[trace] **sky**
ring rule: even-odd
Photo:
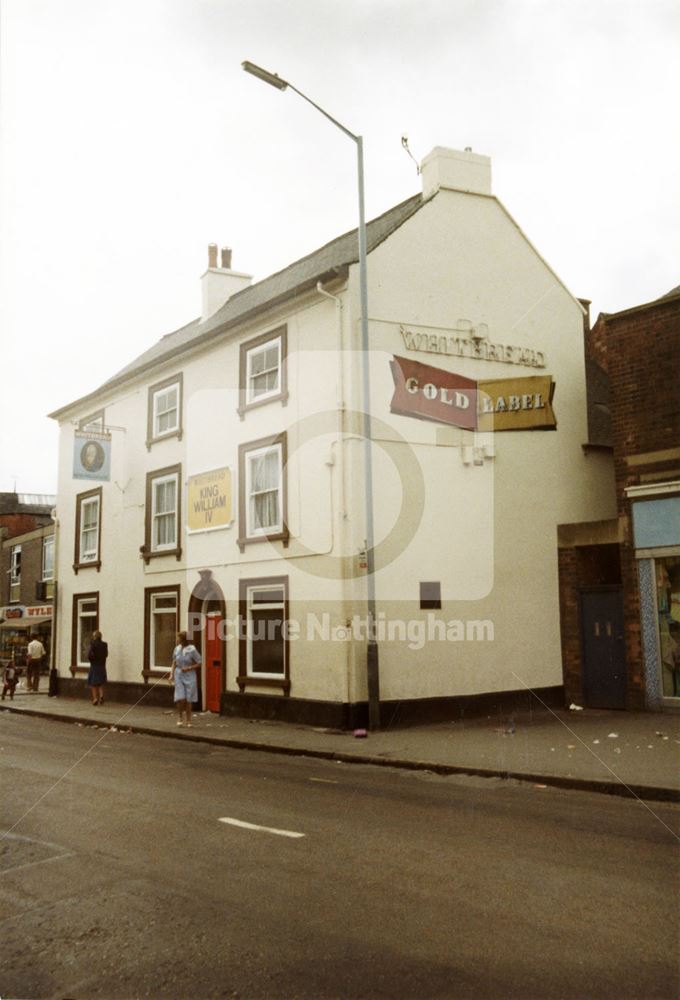
[[[493,190],[572,293],[592,300],[592,318],[657,298],[680,283],[680,219],[677,96],[680,91],[680,4],[671,0],[279,0],[0,0],[0,491],[56,493],[58,428],[46,414],[90,392],[165,334],[198,317],[209,242],[233,248],[233,268],[263,279],[357,224],[355,145],[291,91],[281,93],[241,71],[247,59],[288,79],[352,131],[365,137],[366,215],[371,219],[421,189],[415,166],[400,144],[404,134],[417,161],[435,147],[470,148],[492,158]]]

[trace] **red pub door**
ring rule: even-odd
[[[206,620],[203,645],[205,662],[206,710],[219,713],[222,688],[222,642],[219,635],[219,624],[221,619],[219,614],[207,614]]]

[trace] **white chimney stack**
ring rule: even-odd
[[[218,249],[217,244],[211,243],[208,247],[208,268],[201,278],[202,286],[202,308],[201,321],[205,321],[212,316],[237,292],[249,286],[252,281],[252,275],[234,271],[231,267],[232,250],[223,246],[220,253],[221,259],[218,267]]]
[[[470,149],[460,151],[436,146],[422,161],[421,170],[423,185],[423,196],[428,197],[440,190],[452,190],[491,195],[491,161],[489,157],[473,153]]]

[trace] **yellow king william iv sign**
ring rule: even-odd
[[[188,477],[188,532],[198,532],[228,527],[233,520],[232,509],[232,473],[230,468],[223,468]]]

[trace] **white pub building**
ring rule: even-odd
[[[97,390],[51,414],[60,424],[58,511],[59,616],[57,662],[63,690],[77,691],[87,674],[86,643],[97,626],[109,643],[110,698],[170,700],[166,677],[176,630],[188,627],[203,655],[200,697],[205,710],[349,727],[365,723],[367,700],[366,478],[357,232],[353,230],[259,283],[231,268],[231,252],[210,245],[200,318],[163,338]],[[490,160],[477,154],[437,148],[422,162],[422,191],[368,224],[367,233],[376,623],[382,721],[456,713],[531,690],[555,700],[562,688],[557,542],[557,525],[615,517],[611,456],[587,449],[584,311],[491,191]]]

